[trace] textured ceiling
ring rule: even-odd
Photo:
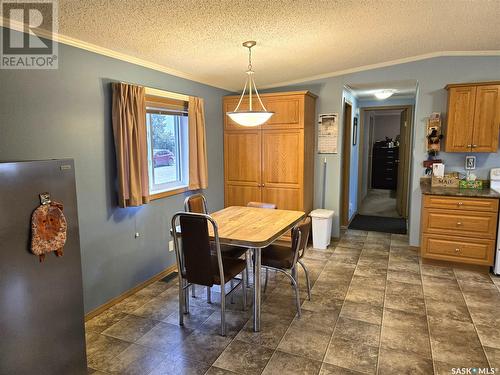
[[[308,0],[147,0],[59,0],[59,32],[64,35],[158,64],[170,69],[182,72],[197,80],[233,90],[240,90],[243,84],[247,53],[240,43],[251,38],[259,43],[254,49],[254,67],[258,86],[269,86],[415,56],[446,51],[500,51],[500,0],[356,0],[352,1]]]

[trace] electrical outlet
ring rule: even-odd
[[[170,241],[169,242],[169,251],[171,251],[169,252],[174,251],[174,241],[172,240]]]
[[[139,238],[140,237],[140,233],[138,232],[136,232],[134,236],[135,238]]]

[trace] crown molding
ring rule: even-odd
[[[235,92],[234,87],[226,87],[210,81],[202,77],[183,72],[163,65],[155,63],[123,53],[119,52],[58,33],[50,33],[41,29],[40,36],[54,41],[60,43],[133,64],[168,74],[174,76],[228,91]],[[414,56],[380,63],[366,65],[353,68],[325,73],[293,80],[274,83],[260,86],[260,90],[299,84],[310,81],[334,77],[358,72],[376,69],[406,63],[438,57],[467,56],[500,56],[500,50],[489,50],[485,51],[443,51],[424,54]],[[0,17],[0,27],[8,27],[13,30],[24,32],[23,23],[10,20],[8,23],[4,17]]]
[[[181,78],[187,79],[192,81],[228,91],[233,92],[233,88],[224,87],[218,84],[209,81],[199,76],[193,75],[155,63],[103,47],[74,38],[58,33],[52,33],[44,30],[40,30],[39,35],[47,39],[50,39],[58,43],[60,43],[81,49],[112,58],[161,72]],[[10,20],[8,22],[4,17],[0,17],[0,26],[7,28],[6,24],[9,24],[10,29],[20,32],[24,32],[24,27],[23,23]]]
[[[365,65],[353,68],[325,73],[294,80],[279,82],[261,86],[261,89],[268,89],[287,86],[294,85],[317,80],[334,77],[370,70],[392,66],[412,62],[439,57],[468,56],[500,56],[500,50],[487,50],[485,51],[443,51],[424,54],[373,64]]]

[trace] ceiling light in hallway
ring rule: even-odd
[[[394,94],[394,91],[392,90],[383,90],[381,91],[375,92],[374,96],[375,95],[377,99],[382,100],[386,99],[390,97]]]

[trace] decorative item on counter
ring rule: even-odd
[[[423,167],[426,168],[425,173],[426,176],[431,176],[433,171],[433,164],[436,163],[442,163],[442,160],[440,159],[436,159],[432,160],[427,160],[423,161]]]
[[[63,204],[50,200],[50,193],[39,194],[41,205],[34,210],[31,219],[31,250],[33,254],[38,255],[40,262],[44,260],[46,254],[54,251],[58,258],[63,255],[63,248],[66,242],[67,234],[67,223],[63,211]]]
[[[459,183],[459,188],[462,189],[483,189],[483,181],[481,180],[460,180]]]
[[[441,163],[434,163],[432,164],[433,176],[436,177],[440,177],[440,178],[444,177],[444,172],[445,164]]]
[[[459,186],[459,176],[458,172],[453,172],[446,174],[442,177],[438,177],[432,176],[431,186],[434,187],[454,188],[458,188]]]
[[[459,183],[459,187],[462,189],[482,189],[483,187],[483,181],[478,179],[477,180],[477,176],[469,171],[468,171],[465,179],[461,179]]]

